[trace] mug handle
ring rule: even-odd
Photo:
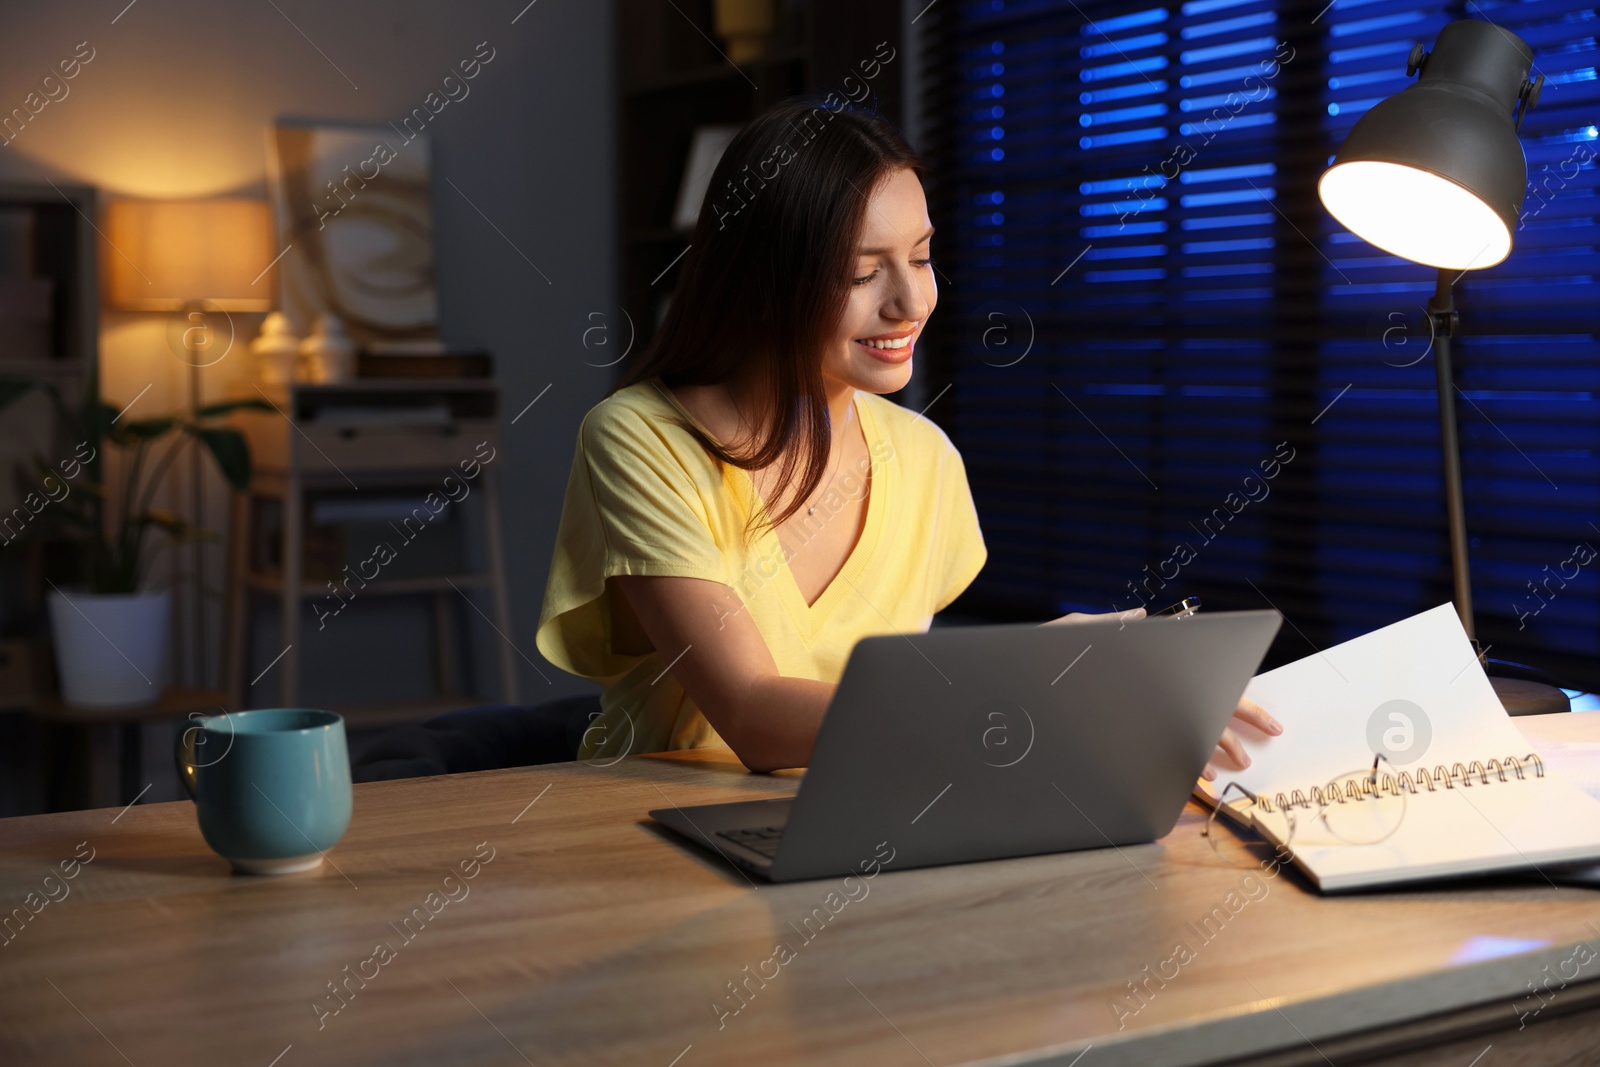
[[[191,723],[181,730],[176,737],[174,755],[178,775],[190,798],[196,799],[198,768],[194,765],[195,753],[195,736],[201,728],[198,723]]]

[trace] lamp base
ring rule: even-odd
[[[1570,699],[1564,691],[1554,686],[1522,678],[1499,676],[1491,674],[1489,680],[1509,716],[1521,716],[1571,712]],[[1491,670],[1495,664],[1491,661]]]

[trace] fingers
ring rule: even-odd
[[[1202,773],[1202,778],[1209,782],[1217,780],[1219,770],[1241,770],[1251,765],[1251,759],[1241,740],[1231,728],[1224,731]],[[1234,719],[1247,723],[1270,735],[1281,735],[1284,727],[1264,709],[1253,701],[1241,699],[1234,713]]]
[[[1249,700],[1241,699],[1234,713],[1234,717],[1251,725],[1270,735],[1280,735],[1283,731],[1282,725],[1259,705]]]
[[[1124,622],[1135,621],[1146,617],[1145,608],[1139,607],[1120,612],[1096,613],[1072,612],[1042,624],[1043,625],[1056,625],[1103,620],[1114,617]]]
[[[1233,759],[1219,744],[1214,750],[1210,758],[1202,771],[1201,778],[1208,782],[1214,782],[1218,777],[1219,771],[1223,769],[1235,770],[1240,768],[1225,766]]]
[[[1220,752],[1234,763],[1234,769],[1242,769],[1250,766],[1251,761],[1241,741],[1231,729],[1225,729],[1217,745],[1212,759],[1216,760],[1216,752]]]

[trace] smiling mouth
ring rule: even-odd
[[[911,346],[913,339],[911,332],[900,337],[887,339],[879,338],[857,339],[855,343],[881,350],[896,350]]]
[[[851,343],[876,360],[880,360],[884,363],[903,363],[909,359],[916,341],[915,334],[908,334],[902,338],[897,338],[890,341],[851,341]]]
[[[854,339],[852,343],[862,348],[876,358],[891,363],[899,363],[910,357],[916,338],[916,328],[874,337]]]

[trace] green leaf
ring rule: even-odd
[[[154,526],[161,529],[176,539],[182,540],[188,537],[190,530],[189,524],[176,514],[166,511],[151,510],[142,514],[131,517],[129,521],[130,526]]]
[[[85,430],[88,437],[93,441],[109,436],[116,430],[113,420],[117,417],[121,409],[110,405],[97,398],[85,406],[84,413]]]
[[[130,518],[130,527],[137,529],[155,527],[168,534],[174,543],[187,544],[196,542],[205,543],[220,543],[223,539],[219,533],[205,528],[192,525],[185,519],[170,511],[154,509]],[[150,561],[148,556],[144,562]]]
[[[114,434],[125,434],[132,438],[150,440],[158,438],[170,432],[179,423],[176,416],[163,416],[148,419],[128,421],[109,431]]]
[[[40,455],[36,453],[32,457],[32,463],[41,484],[46,477],[51,477],[61,481],[66,480],[62,474],[58,473],[54,467]]]
[[[80,476],[81,477],[68,483],[73,486],[75,494],[80,493],[97,498],[102,501],[107,498],[102,484]]]
[[[207,418],[229,413],[236,410],[257,410],[267,412],[273,412],[277,410],[265,401],[257,399],[243,399],[221,402],[203,406],[195,413],[201,418]]]
[[[192,427],[188,430],[208,447],[224,476],[233,488],[241,491],[249,487],[251,466],[248,442],[238,430],[223,428]]]

